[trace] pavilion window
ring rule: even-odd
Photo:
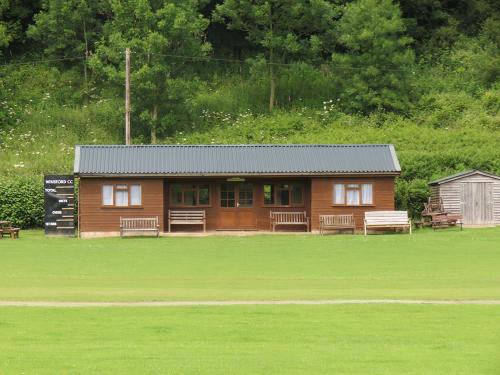
[[[243,183],[239,185],[239,189],[238,198],[239,207],[246,208],[252,207],[253,205],[253,185],[249,183]]]
[[[198,203],[201,205],[209,205],[210,203],[210,192],[209,185],[199,185],[198,188]]]
[[[373,185],[371,184],[362,184],[361,187],[361,196],[362,204],[373,204]]]
[[[113,197],[113,185],[102,185],[102,205],[105,206],[113,206],[114,202]]]
[[[275,193],[274,185],[270,184],[265,184],[264,187],[264,204],[267,205],[273,205],[275,201],[274,197]]]
[[[298,205],[303,203],[303,185],[301,184],[292,184],[291,193],[291,202],[292,204],[296,204]]]
[[[183,190],[183,205],[186,206],[196,206],[197,204],[197,186],[195,185],[185,185],[184,189]]]
[[[334,194],[333,201],[334,199],[334,204],[345,204],[345,188],[344,184],[335,184],[334,187]]]
[[[364,205],[372,205],[374,201],[373,200],[373,183],[353,184],[339,184],[335,183],[333,187],[333,204],[336,205],[359,206]]]
[[[119,207],[123,207],[128,206],[129,198],[128,194],[129,196],[128,186],[124,184],[120,184],[115,186],[115,205]]]
[[[139,206],[143,203],[142,202],[141,185],[131,185],[130,188],[130,205],[135,206]]]
[[[223,184],[221,185],[220,196],[220,203],[221,207],[226,208],[233,208],[236,206],[236,202],[235,187],[233,184]]]
[[[206,206],[210,205],[210,188],[208,184],[172,184],[170,188],[170,201],[172,206],[182,206],[188,207],[201,206]]]
[[[122,207],[141,206],[142,202],[142,190],[141,185],[137,184],[103,184],[101,187],[101,200],[102,206],[113,207]]]
[[[290,185],[288,184],[278,184],[276,189],[277,193],[277,203],[278,205],[287,206],[290,204]]]
[[[298,206],[303,205],[304,199],[304,185],[300,183],[290,183],[286,184],[264,184],[264,205],[291,206]]]

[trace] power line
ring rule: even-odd
[[[222,58],[209,56],[193,56],[173,54],[155,53],[150,52],[149,55],[155,55],[180,59],[186,61],[211,61],[233,63],[239,64],[241,65],[248,64],[248,61],[239,59]],[[88,59],[84,56],[75,56],[73,57],[65,57],[49,59],[42,59],[20,62],[9,63],[5,62],[0,65],[0,68],[5,67],[23,65],[30,65],[44,63],[79,60],[83,60]],[[329,64],[333,69],[350,70],[357,71],[368,69],[365,67],[357,67]],[[387,67],[375,66],[375,68],[385,71],[407,71],[406,69]],[[292,63],[266,62],[266,65],[283,66],[292,66],[297,63]],[[132,51],[131,54],[148,54],[145,52],[138,52]]]
[[[224,58],[219,58],[208,56],[191,56],[171,54],[149,53],[151,55],[155,55],[176,58],[195,61],[204,61],[208,60],[215,61],[228,62],[241,64],[245,64],[249,63],[245,60]],[[330,64],[333,68],[337,68],[347,70],[366,70],[366,67],[357,67],[337,65]],[[290,63],[266,62],[266,65],[285,66],[291,66],[297,63]],[[393,71],[406,71],[408,70],[397,68],[393,68],[376,66],[375,68],[382,70]],[[142,52],[132,52],[134,54],[138,54]],[[145,51],[143,54],[147,54]]]
[[[77,56],[73,57],[66,57],[50,59],[42,59],[29,61],[21,62],[16,62],[10,63],[6,62],[0,65],[0,67],[4,67],[20,65],[30,65],[38,63],[58,62],[63,61],[68,61],[81,59],[81,60],[85,59],[85,56]]]
[[[185,55],[167,54],[154,53],[150,53],[148,54],[154,55],[177,58],[182,59],[196,61],[201,61],[208,60],[215,61],[228,62],[235,63],[244,64],[247,62],[244,60],[234,59],[224,58],[220,58],[208,56],[189,56]],[[134,54],[138,54],[140,52],[131,52]],[[143,53],[146,54],[146,52]]]

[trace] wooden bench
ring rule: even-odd
[[[367,230],[371,228],[408,228],[411,235],[412,230],[411,225],[411,221],[408,217],[407,211],[369,211],[365,212],[364,227],[364,234],[367,235]]]
[[[353,235],[355,231],[355,222],[353,214],[348,214],[346,215],[319,215],[320,229],[320,234],[323,235],[326,230],[340,230],[347,229],[352,230]]]
[[[20,228],[16,228],[11,227],[7,228],[3,228],[3,231],[2,236],[5,234],[9,234],[11,239],[14,239],[19,238],[19,234]]]
[[[168,225],[168,232],[171,232],[171,225],[203,225],[203,231],[206,232],[206,214],[204,210],[189,211],[173,210],[169,210]]]
[[[442,215],[437,215],[433,216],[431,223],[433,230],[435,230],[441,228],[446,228],[451,226],[455,226],[459,224],[461,228],[462,231],[463,229],[462,219],[461,215],[452,215],[444,214]]]
[[[310,225],[309,219],[305,211],[301,212],[276,212],[270,211],[270,229],[274,232],[277,225],[302,225],[306,226],[306,230],[309,231]]]
[[[136,233],[134,234],[142,233],[146,233],[150,232],[159,238],[159,221],[158,217],[140,218],[126,218],[120,217],[120,236],[124,236],[126,232]]]
[[[9,225],[11,224],[2,224],[0,227],[0,239],[2,239],[4,235],[9,235],[11,239],[14,239],[19,238],[19,234],[20,228],[15,228],[11,226]],[[6,223],[8,222],[4,222],[2,223]]]

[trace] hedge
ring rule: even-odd
[[[12,222],[16,226],[23,228],[43,227],[44,213],[44,201],[43,178],[38,176],[31,177],[27,176],[17,176],[19,177],[0,178],[0,220],[7,220]]]

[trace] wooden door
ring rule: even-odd
[[[461,201],[464,224],[475,225],[491,225],[494,223],[493,214],[493,184],[484,182],[474,182],[472,183],[463,183],[462,188]]]
[[[250,183],[225,183],[220,185],[220,192],[219,197],[220,202],[219,225],[219,229],[255,229],[256,225],[256,221],[254,209],[254,186]]]

